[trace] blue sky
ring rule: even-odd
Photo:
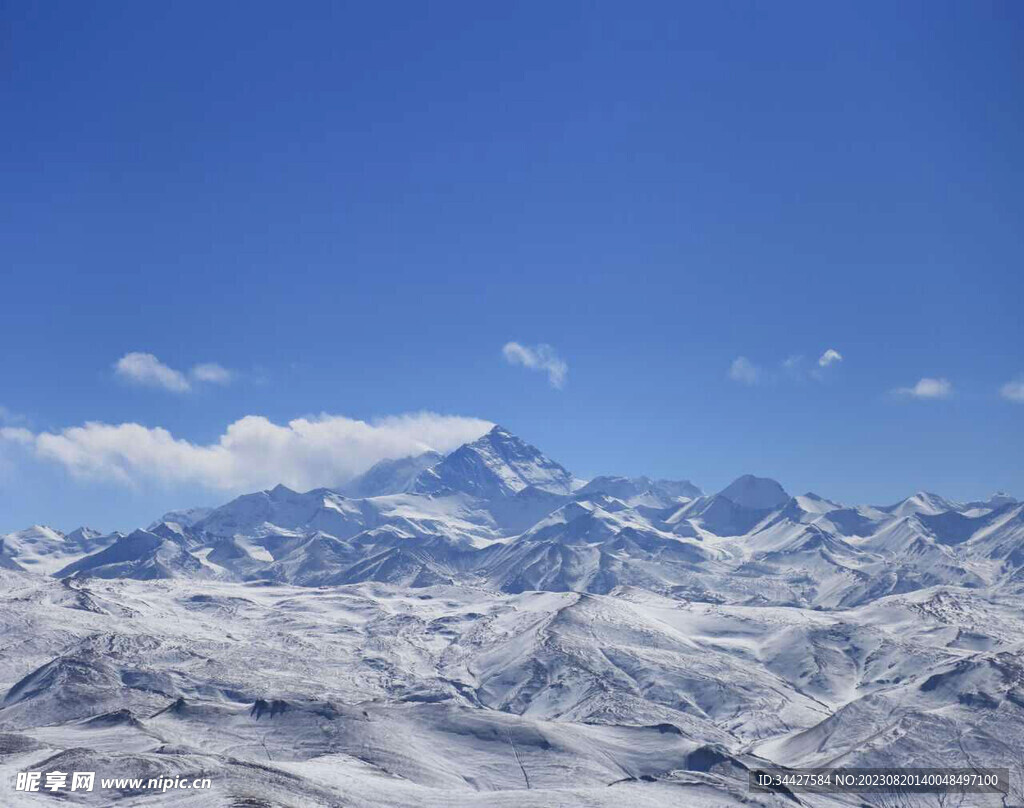
[[[435,444],[454,441],[475,423],[456,419],[389,422],[362,436],[349,420],[328,421],[336,457],[325,459],[283,424],[324,413],[360,421],[422,411],[501,422],[582,476],[609,473],[686,477],[713,491],[744,471],[773,476],[795,493],[809,489],[845,501],[889,502],[922,487],[967,500],[1000,488],[1024,496],[1024,336],[1022,332],[1024,172],[1024,7],[1016,3],[392,4],[170,4],[3,3],[5,64],[0,234],[5,266],[0,293],[0,531],[34,523],[130,528],[173,506],[224,501],[239,487],[274,476],[277,462],[298,480],[342,475],[377,452],[394,452],[429,430]],[[222,460],[201,452],[247,415],[267,433],[231,462],[240,478],[215,484]],[[544,367],[526,368],[539,344],[566,367],[560,388]],[[203,381],[190,370],[204,363],[227,369],[228,377]],[[261,453],[259,441],[280,439],[282,455]],[[828,348],[843,358],[818,366]]]

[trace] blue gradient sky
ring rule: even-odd
[[[921,487],[966,500],[1002,488],[1024,496],[1024,405],[999,393],[1024,373],[1024,148],[1024,6],[1018,3],[461,4],[104,4],[7,2],[0,5],[4,43],[0,325],[0,399],[6,425],[36,435],[90,422],[143,424],[204,445],[248,413],[279,422],[324,411],[361,419],[425,409],[498,421],[577,472],[683,476],[713,491],[744,471],[774,476],[788,488],[850,501],[891,502]],[[175,506],[229,498],[202,485],[79,478],[10,439],[0,447],[0,531],[41,523],[129,528]],[[185,394],[130,383],[113,373],[113,362],[132,351],[149,352],[177,370],[212,361],[236,372],[231,384],[195,384]],[[502,345],[549,343],[569,367],[564,385],[502,359]],[[946,379],[952,394],[930,399],[892,392],[925,378]],[[760,370],[753,385],[729,378],[730,365],[741,355]],[[844,357],[818,374],[816,359],[830,347]]]

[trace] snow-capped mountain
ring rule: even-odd
[[[473,806],[754,805],[873,806],[867,795],[753,794],[746,787],[746,769],[770,763],[787,766],[1017,766],[1024,764],[1024,505],[1005,493],[965,504],[922,492],[890,506],[846,505],[812,493],[792,496],[775,480],[745,475],[710,496],[689,482],[602,476],[585,483],[508,430],[499,427],[452,452],[383,461],[342,488],[296,492],[283,486],[238,497],[219,507],[175,511],[127,535],[35,527],[0,537],[0,630],[9,653],[0,657],[0,779],[38,767],[158,776],[203,771],[215,778],[214,795],[183,803],[180,794],[135,793],[132,805]],[[74,804],[105,805],[103,795],[76,795]]]
[[[269,581],[306,585],[330,585],[371,580],[387,582],[436,581],[479,583],[507,592],[526,588],[604,593],[626,583],[664,593],[686,591],[689,598],[745,597],[806,606],[853,604],[885,594],[940,584],[982,587],[1024,577],[1024,550],[1018,550],[1020,504],[1004,493],[988,501],[960,504],[923,491],[891,506],[847,506],[812,493],[792,497],[774,480],[745,474],[717,493],[705,496],[691,482],[603,476],[581,484],[562,466],[500,426],[445,456],[432,453],[377,464],[341,491],[323,488],[299,493],[284,486],[239,497],[218,508],[171,512],[142,534],[101,536],[82,528],[66,537],[50,528],[36,527],[2,538],[4,566],[79,577],[212,577],[228,581]],[[756,579],[736,580],[735,571],[759,570]]]
[[[488,499],[513,496],[531,488],[557,495],[567,495],[572,491],[574,482],[571,474],[559,464],[549,459],[538,450],[499,426],[495,426],[492,430],[480,438],[453,451],[439,463],[419,474],[410,489],[417,493],[431,494],[460,492]]]
[[[405,493],[411,490],[420,474],[441,462],[444,458],[443,454],[430,450],[419,455],[403,458],[381,460],[365,472],[352,480],[339,490],[347,496],[357,498],[363,498]]]
[[[66,535],[50,526],[34,525],[27,529],[0,536],[0,565],[6,558],[8,568],[19,568],[48,573],[53,573],[75,560],[110,545],[120,537],[119,532],[106,535],[87,527],[79,527]]]
[[[789,500],[789,496],[779,483],[771,479],[757,477],[749,474],[741,476],[720,492],[718,496],[729,500],[740,507],[753,510],[766,510],[779,507]]]
[[[694,499],[703,495],[702,491],[689,481],[655,480],[643,476],[633,478],[609,476],[600,476],[592,479],[577,490],[579,494],[603,493],[616,498],[634,507],[664,508]]]
[[[85,556],[56,572],[54,576],[64,578],[73,576],[86,577],[151,579],[171,578],[179,576],[198,576],[204,572],[203,565],[187,550],[184,536],[167,531],[160,533],[137,530],[130,534],[119,538],[108,547],[94,554]]]
[[[194,507],[167,512],[161,518],[152,524],[156,525],[162,522],[178,524],[187,527],[192,525],[209,515],[213,509],[209,507]]]
[[[938,495],[923,491],[918,492],[895,505],[879,509],[898,517],[920,514],[929,515],[935,515],[946,512],[962,510],[963,506],[948,500]]]

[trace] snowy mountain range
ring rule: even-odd
[[[295,492],[283,486],[238,497],[218,508],[175,511],[128,535],[36,526],[0,538],[0,689],[0,781],[35,765],[154,772],[210,772],[216,788],[197,802],[181,802],[181,795],[125,794],[126,805],[793,805],[871,805],[870,795],[752,794],[746,789],[746,770],[755,765],[1011,766],[1020,785],[1024,748],[1024,504],[1006,494],[961,504],[924,491],[889,506],[844,505],[811,493],[794,496],[773,480],[746,475],[710,495],[689,482],[615,476],[583,481],[508,430],[497,428],[452,452],[382,461],[342,488]],[[67,794],[70,803],[105,804],[97,795]]]

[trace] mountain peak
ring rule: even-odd
[[[442,461],[445,457],[432,449],[421,454],[395,459],[383,459],[372,466],[366,471],[351,480],[339,489],[343,495],[355,498],[367,498],[408,492],[420,473]]]
[[[884,509],[896,517],[900,517],[918,514],[933,515],[959,509],[959,505],[939,495],[922,490],[917,492],[899,503]]]
[[[611,476],[597,476],[583,485],[575,492],[578,497],[598,493],[605,494],[632,504],[647,504],[665,507],[702,496],[701,490],[687,480],[667,480],[663,479],[653,480],[645,476],[635,477]]]
[[[495,425],[492,429],[477,439],[466,444],[463,446],[476,446],[489,445],[499,447],[507,447],[510,451],[521,452],[525,450],[540,455],[540,451],[500,425]]]
[[[772,479],[747,474],[738,478],[719,493],[719,495],[742,507],[758,510],[768,510],[779,507],[789,501],[790,496],[778,482]]]
[[[456,449],[436,465],[418,475],[411,489],[419,493],[439,493],[443,491],[457,491],[485,498],[513,496],[530,486],[551,493],[566,495],[572,492],[573,477],[564,467],[548,458],[536,448],[497,424],[485,435]]]
[[[41,535],[54,536],[64,536],[63,532],[47,525],[39,524],[34,524],[29,527],[11,534],[21,536]]]
[[[86,526],[80,526],[66,535],[66,539],[71,540],[89,540],[97,538],[101,536],[101,532]]]
[[[67,548],[74,551],[89,553],[106,546],[116,540],[117,534],[104,535],[100,531],[84,526],[80,526],[66,535],[63,540]]]

